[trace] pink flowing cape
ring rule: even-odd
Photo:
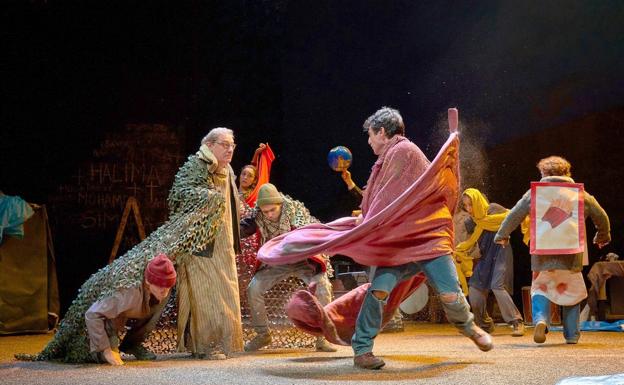
[[[361,264],[379,266],[393,266],[438,257],[452,252],[454,232],[452,218],[458,198],[459,172],[459,142],[457,134],[458,114],[456,109],[449,109],[450,136],[431,164],[427,167],[426,159],[417,147],[404,138],[394,138],[389,147],[379,158],[372,170],[362,204],[364,215],[363,222],[356,227],[356,218],[342,218],[328,224],[311,224],[271,240],[260,249],[257,258],[269,264],[293,263],[321,253],[347,255]],[[287,305],[286,310],[289,317],[297,327],[316,335],[323,335],[331,342],[343,345],[350,344],[358,314],[371,284],[366,284],[358,287],[323,307],[313,295],[314,287],[310,288],[312,292],[301,290],[295,293]],[[426,278],[420,273],[410,278],[402,281],[392,290],[383,311],[382,326],[391,319],[396,309]]]
[[[271,265],[278,265],[298,262],[319,254],[340,254],[348,256],[360,264],[371,266],[395,266],[430,259],[452,253],[453,247],[454,229],[452,219],[459,193],[459,141],[457,132],[453,131],[433,161],[418,178],[413,177],[420,171],[420,166],[412,167],[404,162],[396,167],[382,167],[376,170],[374,165],[371,178],[376,171],[381,174],[376,177],[383,183],[376,183],[374,194],[365,194],[362,206],[365,211],[363,222],[356,226],[356,217],[341,218],[327,224],[311,224],[275,238],[264,244],[258,252],[258,260]],[[400,157],[388,156],[385,162],[401,161]],[[395,147],[401,149],[406,148],[399,142]]]

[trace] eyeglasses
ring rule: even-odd
[[[223,148],[227,150],[231,148],[233,150],[235,149],[237,145],[236,143],[220,142],[214,142],[216,143],[223,147]]]

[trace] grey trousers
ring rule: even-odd
[[[332,296],[332,289],[327,274],[323,272],[316,274],[315,268],[306,262],[300,262],[295,264],[280,265],[274,266],[267,266],[256,272],[247,289],[248,298],[251,314],[253,328],[259,334],[268,333],[268,318],[265,303],[264,294],[279,282],[290,277],[297,277],[307,284],[316,283],[317,286],[315,295],[319,301],[323,306],[331,302]]]
[[[475,322],[478,326],[483,327],[494,322],[487,312],[487,298],[489,293],[489,289],[480,289],[470,286],[469,289],[469,296],[468,298],[475,318]],[[503,318],[507,323],[511,323],[515,321],[522,321],[522,316],[517,308],[508,292],[504,289],[491,289],[494,294]]]

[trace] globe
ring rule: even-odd
[[[340,172],[347,170],[350,166],[352,162],[352,154],[350,150],[346,147],[342,146],[338,146],[331,149],[328,154],[328,163],[331,168],[335,171]]]

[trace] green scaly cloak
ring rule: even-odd
[[[168,199],[170,210],[170,219],[153,232],[145,239],[112,263],[95,272],[82,286],[60,324],[55,336],[38,355],[16,354],[16,359],[36,361],[57,360],[70,363],[95,362],[90,352],[88,336],[84,317],[87,310],[93,303],[110,295],[118,289],[136,287],[142,285],[145,268],[148,262],[159,253],[164,253],[175,262],[179,263],[184,256],[203,249],[213,241],[225,209],[225,198],[216,190],[209,171],[212,162],[202,159],[196,155],[191,155],[178,172]]]

